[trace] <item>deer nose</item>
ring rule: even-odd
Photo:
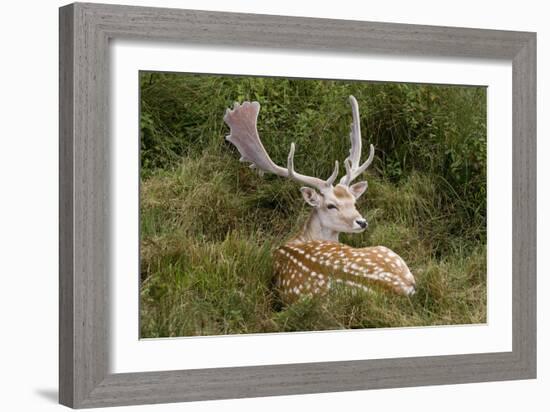
[[[360,219],[356,220],[356,223],[363,229],[365,229],[367,227],[367,223],[365,219]]]

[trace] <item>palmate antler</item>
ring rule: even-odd
[[[360,166],[359,165],[362,148],[362,143],[360,127],[360,120],[358,104],[354,96],[349,96],[349,100],[352,107],[352,115],[353,121],[350,128],[350,138],[351,142],[350,155],[345,159],[344,163],[346,170],[346,175],[340,180],[340,184],[347,186],[367,169],[373,161],[375,152],[374,147],[371,143],[369,156],[365,162]]]
[[[290,150],[287,161],[287,168],[280,167],[273,162],[266,151],[260,139],[257,129],[257,119],[260,108],[260,104],[255,101],[253,102],[245,102],[241,105],[235,102],[233,110],[227,108],[224,118],[225,123],[230,127],[230,134],[225,138],[230,142],[236,146],[241,155],[241,163],[246,161],[252,163],[251,167],[255,167],[262,171],[272,173],[284,177],[288,177],[301,183],[318,189],[321,192],[332,186],[338,175],[338,163],[336,160],[334,170],[332,174],[326,181],[318,178],[297,173],[294,168],[294,162],[295,144],[291,143]]]
[[[252,167],[257,168],[262,172],[272,173],[284,177],[288,177],[301,183],[316,188],[322,192],[332,186],[338,175],[338,161],[335,161],[335,166],[332,175],[326,180],[297,173],[294,168],[295,143],[291,143],[290,150],[287,161],[287,168],[280,167],[273,162],[266,151],[260,139],[257,129],[257,119],[261,105],[255,101],[253,102],[235,103],[233,109],[227,109],[224,118],[225,123],[230,127],[230,134],[225,138],[236,146],[241,155],[241,162],[250,162]],[[365,163],[359,165],[361,154],[361,137],[358,105],[354,96],[349,97],[352,108],[353,121],[351,125],[350,139],[351,143],[350,155],[345,160],[346,175],[340,180],[340,184],[347,186],[368,168],[374,157],[374,147],[371,143],[369,156]]]

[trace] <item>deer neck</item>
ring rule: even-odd
[[[307,221],[304,226],[300,235],[295,239],[301,242],[316,241],[329,241],[338,242],[339,232],[334,231],[322,226],[321,222],[316,210],[313,210]]]

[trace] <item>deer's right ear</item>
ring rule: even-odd
[[[319,207],[321,203],[320,195],[313,189],[308,187],[301,187],[300,190],[306,203],[313,207]]]

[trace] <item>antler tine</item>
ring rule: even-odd
[[[374,159],[375,150],[374,146],[370,143],[370,149],[369,156],[365,162],[359,167],[354,170],[351,166],[346,168],[346,172],[347,170],[346,176],[342,179],[341,184],[348,186],[354,180],[364,172],[370,165]],[[348,166],[348,162],[346,162],[346,166]]]
[[[331,187],[335,180],[338,174],[338,167],[339,169],[338,161],[335,161],[335,167],[333,172],[331,176],[325,181],[317,178],[299,174],[295,171],[294,166],[295,143],[292,141],[290,148],[289,154],[287,159],[287,163],[288,177],[307,185],[315,187],[321,191],[326,188]]]
[[[362,149],[362,142],[360,126],[360,119],[358,103],[354,96],[349,96],[349,100],[352,108],[352,123],[350,126],[350,139],[351,141],[350,156],[352,168],[358,168]]]
[[[352,109],[352,116],[353,120],[350,129],[350,139],[351,143],[350,154],[345,160],[346,175],[341,178],[340,183],[346,186],[350,185],[352,181],[365,171],[372,162],[374,158],[374,146],[370,144],[370,151],[368,159],[360,166],[359,165],[362,149],[362,143],[360,127],[360,120],[358,104],[354,96],[350,95],[349,99]]]
[[[287,161],[287,168],[280,167],[273,162],[266,151],[260,139],[257,129],[257,119],[261,105],[257,101],[252,102],[244,102],[240,105],[235,103],[233,109],[227,109],[223,119],[230,128],[230,135],[225,138],[237,148],[241,155],[241,161],[252,162],[252,167],[256,168],[261,172],[267,172],[275,174],[279,176],[291,178],[306,185],[314,187],[322,191],[333,185],[338,173],[338,162],[335,163],[335,168],[333,173],[326,181],[315,177],[303,175],[294,171],[294,160],[295,144],[292,142]]]
[[[339,168],[339,164],[338,160],[335,160],[335,164],[333,172],[331,176],[327,179],[326,183],[328,186],[332,186],[338,175]]]

